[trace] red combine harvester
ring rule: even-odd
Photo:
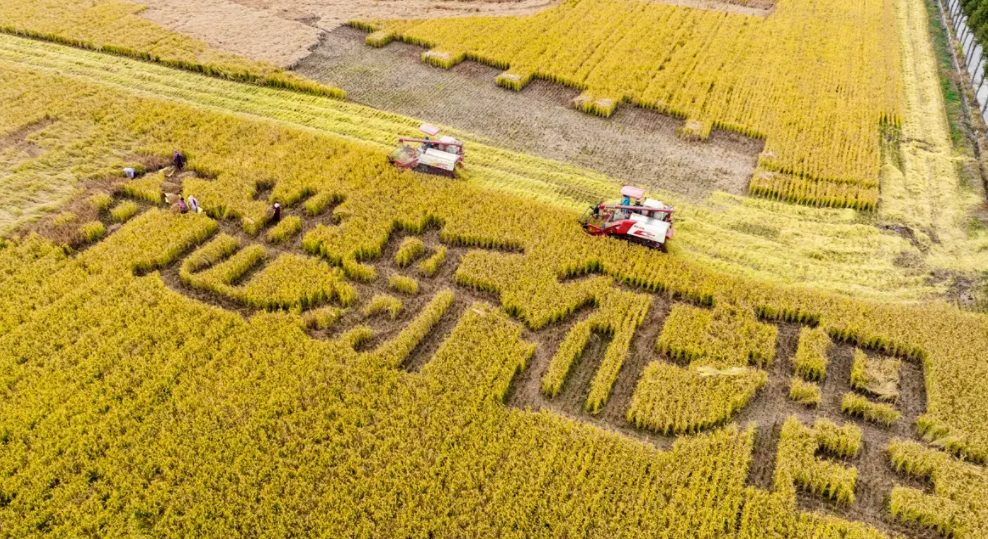
[[[399,138],[399,146],[387,157],[390,163],[402,169],[411,169],[421,172],[444,175],[452,178],[456,176],[456,171],[464,168],[464,151],[462,141],[449,136],[444,136],[434,139],[429,138],[439,134],[440,128],[424,123],[419,129],[427,136],[423,139]]]
[[[615,203],[603,203],[590,207],[580,219],[583,228],[590,234],[596,236],[610,236],[664,251],[666,250],[666,241],[673,236],[672,219],[673,208],[655,200],[644,197],[644,190],[633,186],[626,186],[621,189],[622,200]]]

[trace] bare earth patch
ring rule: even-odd
[[[379,50],[363,44],[366,33],[344,26],[326,35],[316,51],[297,66],[298,73],[320,81],[329,81],[347,91],[349,99],[377,108],[442,124],[488,138],[495,145],[588,168],[648,188],[667,189],[699,201],[715,190],[744,195],[763,143],[738,135],[715,131],[706,142],[688,142],[675,135],[683,121],[635,107],[620,107],[613,117],[605,119],[578,112],[570,104],[580,91],[537,80],[518,93],[492,84],[500,71],[474,62],[464,62],[447,71],[432,67],[418,61],[423,48],[395,42]]]

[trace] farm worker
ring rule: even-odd
[[[179,197],[175,207],[179,213],[183,213],[183,214],[187,212],[187,206],[183,198]]]
[[[275,202],[272,208],[273,214],[273,221],[277,223],[281,221],[281,207],[279,202]]]
[[[199,202],[194,196],[190,195],[188,198],[188,206],[189,210],[193,213],[199,213],[200,209]]]
[[[136,175],[136,170],[133,168],[124,168],[124,172],[125,176],[129,179],[134,179]]]
[[[629,206],[630,204],[630,199],[628,196],[624,196],[621,203],[622,206]]]
[[[185,156],[177,150],[173,150],[173,164],[176,170],[179,171],[183,170],[187,160]]]

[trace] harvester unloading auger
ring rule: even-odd
[[[434,139],[430,138],[439,134],[440,128],[424,123],[419,129],[426,135],[424,139],[404,138],[398,138],[399,145],[388,157],[389,162],[399,168],[415,170],[421,172],[455,177],[457,170],[464,169],[464,151],[462,141],[449,136],[444,136]]]
[[[601,203],[590,207],[580,219],[580,223],[589,234],[596,236],[610,236],[664,251],[666,250],[666,241],[673,236],[672,219],[673,208],[659,201],[644,197],[644,190],[633,186],[626,186],[621,189],[622,200],[615,203]]]

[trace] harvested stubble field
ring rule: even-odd
[[[669,255],[585,234],[573,223],[582,205],[611,194],[621,184],[605,175],[499,147],[496,141],[454,131],[471,145],[471,161],[464,181],[396,171],[383,158],[396,135],[413,133],[418,121],[338,100],[194,75],[143,62],[0,35],[0,196],[6,197],[0,267],[0,536],[71,536],[586,537],[793,538],[988,537],[988,362],[988,317],[939,302],[889,302],[937,292],[921,269],[882,264],[907,252],[930,266],[984,239],[962,235],[939,213],[893,224],[924,222],[935,241],[889,235],[885,216],[795,206],[721,194],[693,202],[660,192],[677,206],[677,238]],[[924,143],[905,142],[890,189],[900,203],[950,193],[952,186],[917,188],[922,179],[951,179],[945,129],[921,122],[938,116],[936,86],[905,82],[902,129]],[[904,0],[894,9],[908,73],[927,70],[930,59],[916,29],[926,24],[921,2]],[[207,212],[194,215],[168,212],[161,194],[196,195]],[[173,176],[165,165],[173,147],[190,156],[190,170]],[[282,223],[272,223],[267,210],[275,200],[285,207]],[[124,165],[138,169],[136,180],[121,179]],[[953,268],[978,267],[975,253]],[[937,208],[965,211],[965,200]],[[795,400],[794,387],[816,398]]]
[[[491,83],[500,71],[474,62],[464,62],[448,71],[438,70],[418,61],[422,48],[397,42],[379,51],[364,45],[365,33],[346,26],[324,35],[318,48],[295,68],[298,73],[316,80],[329,81],[346,89],[350,100],[411,117],[424,118],[484,137],[497,146],[570,164],[651,189],[667,190],[694,201],[704,200],[714,191],[744,195],[764,142],[731,133],[715,132],[707,143],[700,145],[687,142],[676,135],[682,121],[628,106],[609,119],[589,117],[572,108],[571,102],[580,92],[543,81],[532,83],[519,93],[507,92]]]

